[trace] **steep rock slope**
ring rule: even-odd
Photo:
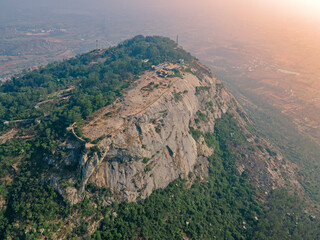
[[[177,178],[186,178],[191,181],[196,175],[202,179],[207,175],[207,159],[215,150],[208,147],[202,137],[194,138],[193,132],[213,132],[216,119],[226,112],[232,113],[237,118],[245,136],[239,143],[233,145],[235,152],[239,153],[237,165],[240,173],[245,173],[253,184],[267,193],[271,190],[283,186],[288,185],[300,190],[300,186],[295,175],[294,166],[288,162],[271,146],[264,140],[253,135],[246,128],[249,121],[235,100],[212,72],[195,60],[191,68],[181,65],[167,64],[159,68],[172,69],[178,73],[173,76],[164,78],[160,77],[157,71],[147,71],[114,103],[96,112],[82,127],[83,138],[92,140],[85,144],[85,150],[78,154],[79,146],[72,149],[65,162],[79,162],[77,173],[81,179],[78,188],[74,187],[70,184],[60,184],[66,182],[65,176],[53,175],[51,181],[53,186],[66,198],[73,204],[78,202],[87,195],[86,188],[88,184],[110,189],[111,195],[106,200],[134,201],[138,198],[144,198],[150,195],[154,189],[163,188]],[[77,177],[68,175],[69,182],[74,183]],[[73,140],[66,145],[74,145]],[[230,135],[234,134],[230,128]]]

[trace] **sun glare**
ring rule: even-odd
[[[261,5],[261,6],[265,6],[267,5],[271,6],[274,11],[280,11],[282,14],[285,13],[293,15],[300,16],[306,19],[313,21],[320,21],[320,1],[318,0],[281,0],[283,1],[275,0],[267,0],[269,1],[261,0],[251,0],[251,2],[255,2],[255,1]]]
[[[304,6],[310,9],[311,10],[316,11],[320,9],[320,2],[317,0],[296,0],[296,1],[299,5],[300,6]]]

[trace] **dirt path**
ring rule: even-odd
[[[37,109],[43,104],[54,101],[55,100],[57,99],[50,99],[40,102],[38,102],[35,106],[36,110]]]
[[[71,130],[72,133],[76,139],[83,143],[87,143],[85,142],[87,141],[77,135],[75,132],[74,128],[76,127],[76,123],[74,123],[69,127],[68,126],[67,130]]]
[[[18,132],[18,130],[13,128],[13,129],[10,130],[1,136],[0,137],[0,144],[4,144],[7,141],[13,138]]]
[[[43,104],[54,101],[55,100],[59,100],[57,101],[65,99],[66,95],[62,95],[71,91],[76,88],[73,86],[72,86],[67,89],[62,90],[58,92],[54,93],[54,95],[51,94],[51,96],[52,98],[39,102],[35,105],[36,110],[37,109]]]

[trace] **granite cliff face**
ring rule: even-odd
[[[206,145],[202,137],[195,141],[189,129],[196,129],[205,133],[214,131],[215,121],[224,113],[229,112],[234,114],[247,139],[244,143],[233,148],[242,154],[237,163],[240,174],[246,171],[249,181],[267,193],[272,189],[289,184],[299,189],[299,184],[294,173],[294,166],[290,164],[274,149],[265,141],[251,134],[245,127],[249,121],[243,113],[241,109],[232,96],[221,83],[219,79],[204,66],[195,61],[192,69],[181,65],[167,64],[159,68],[169,72],[171,68],[180,71],[174,76],[164,78],[159,76],[159,69],[147,72],[143,75],[116,101],[111,105],[99,110],[92,117],[81,129],[84,139],[91,139],[90,143],[85,143],[85,149],[81,149],[82,139],[78,137],[77,141],[69,139],[64,143],[70,150],[69,154],[64,160],[65,165],[69,166],[78,165],[74,175],[69,173],[65,175],[52,174],[51,183],[59,192],[73,204],[79,202],[87,195],[86,186],[89,184],[110,189],[111,195],[106,198],[106,202],[115,200],[126,201],[134,201],[138,198],[144,198],[151,194],[154,189],[163,188],[177,178],[187,178],[191,183],[196,175],[203,180],[207,174],[207,158],[215,151]]]

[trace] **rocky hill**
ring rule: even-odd
[[[158,238],[187,239],[198,239],[218,237],[228,239],[259,238],[263,236],[271,236],[267,231],[280,235],[287,231],[292,235],[309,236],[308,228],[293,227],[292,222],[299,219],[308,226],[318,218],[305,216],[305,209],[294,200],[280,189],[305,197],[295,165],[287,161],[276,148],[254,133],[254,127],[241,107],[217,77],[205,66],[167,38],[138,36],[113,48],[95,51],[15,77],[1,87],[0,117],[3,121],[0,138],[1,166],[1,194],[0,237],[9,238],[87,238],[94,232],[93,238],[120,239],[154,239]],[[272,225],[275,220],[267,213],[281,204],[283,231]],[[274,204],[269,209],[262,202]],[[296,215],[296,219],[289,217],[291,212]],[[270,223],[269,231],[264,226]]]

